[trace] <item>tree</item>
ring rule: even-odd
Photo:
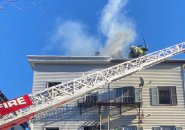
[[[23,12],[27,11],[26,8],[20,5],[19,4],[19,3],[24,2],[26,2],[32,4],[33,6],[34,7],[38,9],[44,13],[44,12],[41,8],[41,6],[47,1],[45,0],[26,0],[22,1],[16,0],[0,0],[0,11],[6,10],[5,9],[9,6],[11,6],[19,10],[19,11],[23,11]],[[24,4],[25,6],[25,3]]]

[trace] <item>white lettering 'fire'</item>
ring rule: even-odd
[[[4,103],[0,103],[0,108],[9,108],[15,106],[26,104],[24,97],[22,97],[12,100],[9,101]]]

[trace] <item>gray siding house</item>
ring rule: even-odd
[[[114,82],[102,88],[68,104],[44,114],[36,116],[32,122],[32,129],[35,130],[105,130],[185,130],[185,105],[184,82],[184,70],[183,65],[185,60],[167,60],[167,61],[143,70],[120,80]],[[87,57],[74,57],[52,56],[30,56],[28,58],[34,73],[33,78],[33,86],[32,91],[34,93],[65,81],[71,80],[79,77],[84,74],[88,74],[124,62],[124,59],[116,59],[109,57],[101,57],[97,56]]]

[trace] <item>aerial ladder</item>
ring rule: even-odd
[[[76,100],[83,96],[87,95],[87,94],[105,86],[110,83],[118,80],[137,72],[148,67],[150,67],[162,62],[167,59],[175,55],[185,52],[185,42],[183,42],[175,45],[143,56],[135,59],[132,59],[123,63],[118,64],[109,68],[89,74],[85,75],[81,77],[70,81],[62,82],[62,83],[33,94],[29,94],[28,96],[32,102],[32,105],[23,109],[18,110],[15,112],[4,115],[0,118],[0,130],[6,130],[11,127],[32,119],[34,116],[45,113],[52,109],[64,106],[64,105]]]

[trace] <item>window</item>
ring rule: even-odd
[[[59,130],[59,128],[57,127],[47,127],[49,128],[45,128],[45,130]]]
[[[130,103],[128,102],[134,102],[134,96],[135,92],[134,94],[134,88],[130,87],[131,88],[127,88],[123,89],[123,102],[128,103],[126,102]]]
[[[169,90],[172,90],[168,87],[163,87],[165,88],[161,87],[159,89],[158,87],[159,99],[159,104],[171,104],[171,91]]]
[[[97,95],[88,95],[90,96],[86,96],[86,103],[93,103],[97,102],[98,99]]]
[[[182,130],[182,127],[168,126],[163,126],[159,127],[153,127],[152,130]]]
[[[99,130],[99,128],[95,126],[84,126],[84,130]]]
[[[137,127],[135,126],[127,126],[123,127],[123,130],[137,130]]]
[[[177,105],[177,101],[176,88],[175,86],[169,86],[171,87],[163,86],[165,87],[161,87],[151,88],[151,105],[174,105],[172,106]]]
[[[47,88],[57,85],[63,83],[61,82],[47,82]]]
[[[175,130],[175,126],[161,126],[161,130]]]
[[[114,128],[114,130],[143,130],[143,127],[129,126],[125,126],[121,128],[121,127]]]
[[[116,101],[119,102],[127,103],[131,103],[135,102],[135,91],[134,87],[124,87],[122,88],[116,88]]]

